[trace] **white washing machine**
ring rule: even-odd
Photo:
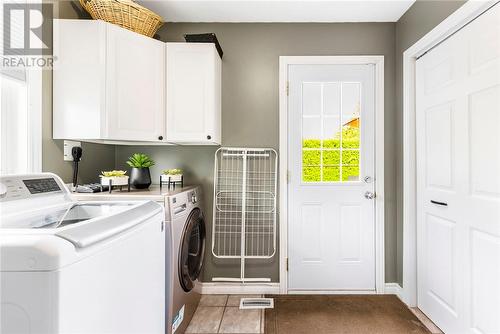
[[[0,333],[165,333],[165,236],[164,211],[162,206],[151,201],[117,202],[75,202],[59,177],[54,174],[45,174],[0,177],[0,285]]]
[[[173,240],[172,244],[173,264],[173,276],[171,281],[172,299],[169,303],[171,307],[169,320],[171,333],[184,333],[198,305],[200,299],[200,295],[196,288],[199,276],[201,273],[205,252],[206,234],[205,224],[201,206],[201,191],[199,187],[195,187],[165,197],[165,204],[166,220],[167,226],[171,227]]]

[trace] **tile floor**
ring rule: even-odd
[[[261,297],[258,295],[202,295],[199,305],[185,333],[193,333],[214,334],[218,333],[245,334],[255,334],[264,332],[264,310],[256,309],[239,310],[240,299],[243,297]]]

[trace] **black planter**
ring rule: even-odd
[[[149,168],[132,168],[130,176],[130,183],[134,188],[139,189],[147,189],[151,184],[151,177]]]

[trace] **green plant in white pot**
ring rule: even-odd
[[[148,156],[144,154],[140,153],[134,153],[128,160],[126,163],[132,168],[130,176],[130,182],[133,187],[137,189],[147,189],[151,184],[151,177],[149,168],[155,165],[155,162]]]
[[[163,182],[164,181],[168,181],[169,177],[171,182],[180,182],[182,179],[183,173],[181,169],[167,169],[169,170],[164,170],[161,176]]]
[[[100,180],[102,185],[106,185],[119,186],[128,185],[128,182],[129,176],[125,175],[127,171],[117,170],[113,170],[111,171],[102,171],[100,176]]]

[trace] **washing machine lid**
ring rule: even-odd
[[[156,203],[144,201],[116,202],[80,202],[74,201],[61,179],[56,175],[49,173],[40,174],[0,176],[0,182],[2,186],[0,196],[0,229],[3,233],[23,235],[40,233],[56,235],[69,241],[77,247],[86,247],[126,230],[140,223],[163,210],[162,206]]]
[[[154,216],[160,214],[163,220],[163,207],[158,203],[151,201],[141,201],[143,202],[118,203],[100,202],[94,205],[101,207],[105,207],[112,208],[116,206],[116,212],[110,213],[103,217],[98,217],[86,220],[83,223],[65,228],[60,228],[56,235],[69,241],[79,248],[87,247],[110,238],[143,223]],[[81,204],[84,206],[92,206],[94,203]]]
[[[4,228],[0,232],[0,271],[52,271],[67,266],[110,246],[115,240],[119,240],[126,233],[134,233],[134,228],[140,225],[157,222],[158,223],[164,219],[163,207],[157,203],[150,201],[128,203],[125,210],[82,221],[61,227],[13,229]],[[91,203],[83,203],[84,206]],[[108,205],[110,203],[99,203]]]
[[[64,206],[51,210],[38,210],[34,212],[6,216],[2,216],[1,229],[4,233],[14,233],[18,235],[27,234],[53,234],[69,241],[79,248],[86,247],[125,231],[143,222],[156,214],[164,212],[160,204],[150,201],[136,201],[134,202],[92,202],[74,203],[69,206]]]
[[[157,203],[149,201],[114,202],[75,202],[61,180],[53,174],[38,174],[34,175],[0,176],[0,182],[3,186],[0,190],[0,271],[45,271],[56,270],[77,261],[98,251],[131,230],[138,225],[164,219],[163,207]],[[88,247],[84,252],[79,250]]]
[[[5,215],[0,223],[0,228],[5,229],[54,229],[78,223],[103,216],[115,214],[121,212],[131,207],[134,203],[123,202],[119,203],[111,203],[72,203],[65,205],[26,212],[18,214]]]

